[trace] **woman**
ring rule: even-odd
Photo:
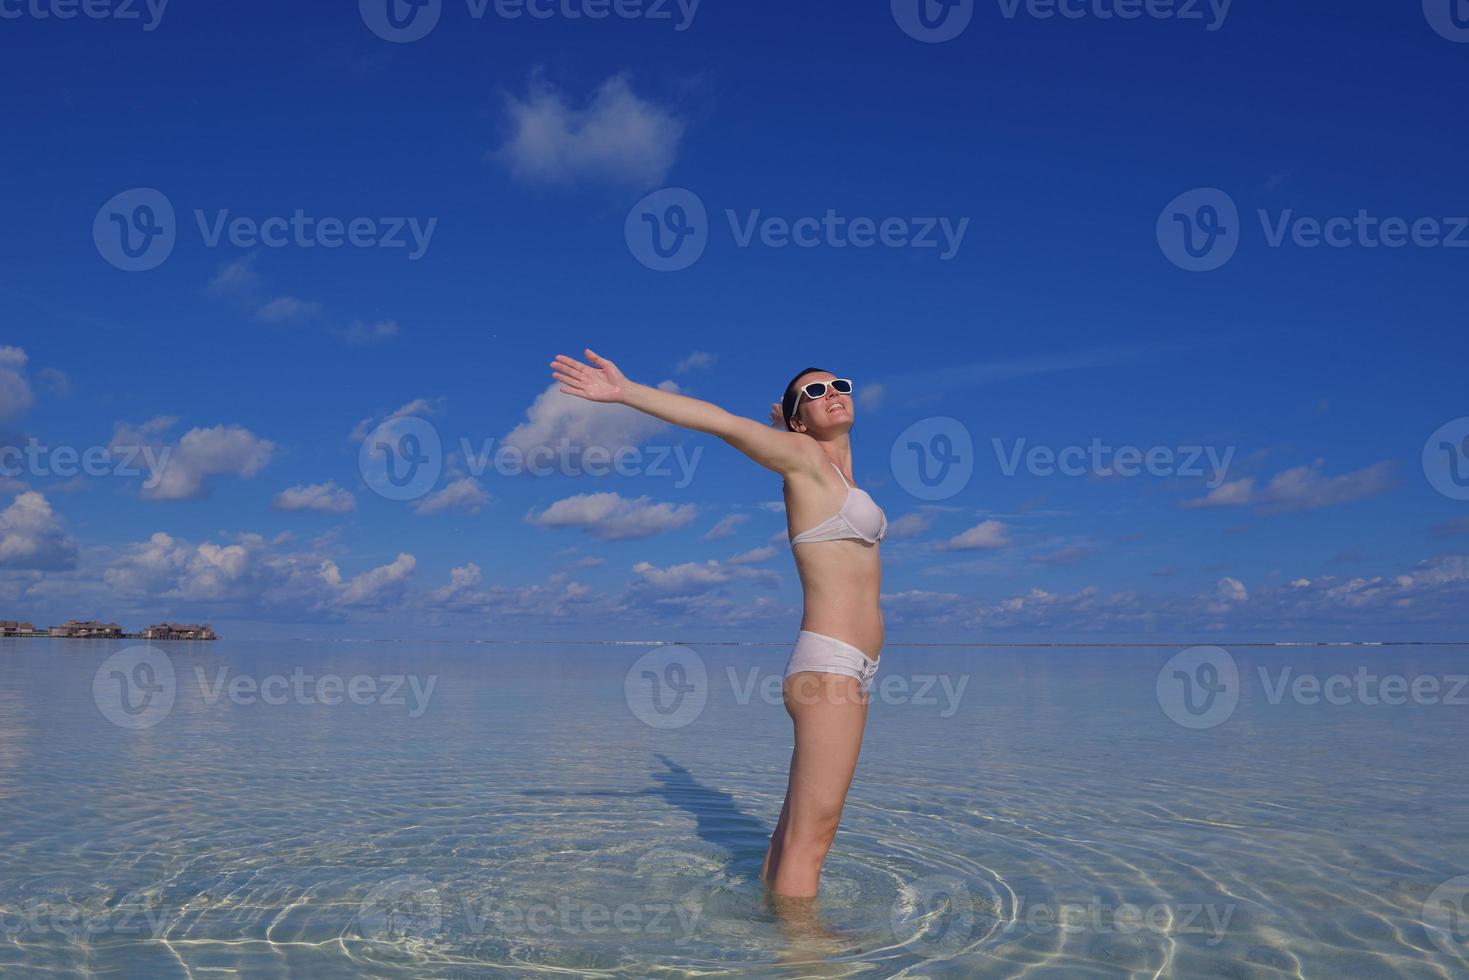
[[[778,411],[783,431],[734,415],[711,403],[629,381],[612,362],[587,349],[588,364],[561,354],[550,364],[563,392],[593,401],[623,404],[675,425],[715,435],[782,477],[789,535],[804,594],[802,627],[785,671],[784,704],[794,723],[795,743],[785,801],[760,874],[777,897],[812,898],[818,893],[820,870],[834,838],[861,747],[870,690],[884,636],[879,601],[880,575],[878,543],[886,533],[887,518],[865,492],[853,486],[850,432],[854,410],[851,382],[811,367],[790,381],[781,404],[772,407],[772,423]]]

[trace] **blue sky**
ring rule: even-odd
[[[117,17],[58,19],[54,0],[7,1],[0,27],[5,235],[0,240],[0,430],[9,446],[100,447],[108,474],[75,476],[12,459],[0,497],[0,619],[210,620],[230,634],[785,638],[797,627],[800,599],[773,477],[719,443],[547,396],[549,357],[593,346],[629,373],[760,418],[794,371],[814,363],[857,381],[856,474],[896,524],[883,550],[889,639],[1462,638],[1469,577],[1469,507],[1449,466],[1469,472],[1463,287],[1469,254],[1461,105],[1469,45],[1445,4],[1156,5],[1200,16],[1115,17],[1113,1],[1069,5],[1070,18],[1007,0],[963,6],[928,41],[904,4],[718,3],[610,6],[642,16],[584,17],[596,0],[560,0],[538,19],[445,0],[425,37],[394,43],[376,4],[99,5]],[[669,474],[508,476],[464,458],[463,446],[552,444],[561,439],[669,458]],[[358,462],[363,436],[394,416],[423,418],[445,447],[423,496],[397,501],[374,492]],[[953,418],[972,442],[969,478],[934,501],[915,495],[899,434],[928,440]],[[1155,473],[1066,475],[1025,464],[1025,452],[1092,446],[1155,449]],[[694,236],[661,272],[647,235],[692,201]],[[115,473],[132,445],[169,455],[154,479]],[[310,232],[254,242],[252,225],[285,230],[297,212]],[[129,272],[117,222],[130,230],[148,268]],[[1194,446],[1230,463],[1222,474],[1186,464]],[[364,244],[323,247],[334,221]]]

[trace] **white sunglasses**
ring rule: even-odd
[[[849,379],[836,378],[829,382],[821,381],[814,381],[800,387],[798,396],[791,410],[792,417],[794,417],[803,396],[815,400],[825,396],[828,387],[840,394],[851,394],[853,390],[853,382]]]

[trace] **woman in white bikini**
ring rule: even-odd
[[[879,605],[880,573],[878,544],[888,529],[885,515],[865,492],[853,485],[850,433],[854,411],[851,382],[819,369],[809,368],[790,381],[781,404],[772,407],[772,423],[778,411],[782,430],[733,415],[714,404],[629,381],[612,362],[587,349],[588,364],[561,354],[550,364],[563,392],[593,401],[623,404],[678,426],[713,434],[783,477],[788,531],[804,594],[802,626],[785,670],[784,703],[794,723],[795,743],[785,801],[760,874],[778,897],[807,898],[817,896],[821,867],[833,842],[860,752],[871,686],[885,633]]]

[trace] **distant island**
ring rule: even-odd
[[[61,625],[38,629],[31,622],[0,620],[0,637],[54,637],[74,639],[89,638],[112,639],[183,640],[216,640],[217,636],[209,624],[158,623],[135,633],[125,632],[117,623],[105,623],[93,620],[89,621],[69,620]]]

